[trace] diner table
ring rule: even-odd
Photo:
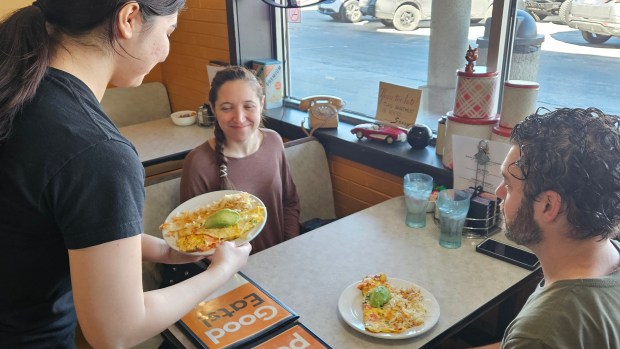
[[[213,127],[208,128],[199,126],[195,124],[187,126],[178,126],[174,124],[170,118],[163,118],[127,126],[119,128],[122,135],[132,142],[136,148],[139,158],[145,167],[162,163],[167,161],[180,160],[184,158],[187,153],[213,136]]]
[[[334,348],[431,348],[462,329],[486,311],[517,292],[519,288],[540,276],[539,271],[530,271],[476,252],[475,247],[482,239],[463,239],[462,247],[455,249],[442,248],[438,243],[439,229],[431,214],[427,214],[426,228],[415,229],[405,226],[405,204],[402,195],[345,217],[295,238],[250,256],[242,272],[288,306],[299,315],[299,321]],[[338,304],[340,296],[347,287],[360,281],[365,276],[381,272],[392,278],[407,280],[429,291],[437,300],[440,310],[438,322],[427,332],[405,339],[375,338],[354,329],[345,322],[339,312]],[[176,324],[163,333],[180,347],[197,348],[194,344]],[[506,242],[505,235],[501,232],[494,235],[494,239]]]

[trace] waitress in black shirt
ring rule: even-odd
[[[135,149],[122,135],[102,110],[99,103],[108,84],[124,87],[137,86],[152,68],[168,56],[169,37],[176,27],[178,11],[184,7],[184,0],[39,0],[0,22],[0,241],[3,248],[0,258],[0,344],[0,348],[74,348],[76,320],[92,347],[131,347],[159,333],[176,321],[227,280],[246,263],[251,247],[223,243],[216,252],[207,271],[169,288],[146,292],[142,288],[142,260],[166,263],[188,263],[198,259],[175,252],[162,240],[143,233],[144,171]]]

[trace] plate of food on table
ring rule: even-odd
[[[396,278],[388,278],[383,272],[375,275],[364,276],[361,280],[350,285],[342,292],[338,302],[339,312],[346,323],[359,332],[375,337],[390,339],[400,339],[413,337],[428,331],[438,322],[440,311],[438,302],[430,292],[412,282]]]
[[[238,246],[248,242],[255,238],[263,228],[267,219],[267,214],[265,206],[261,200],[255,196],[246,192],[231,190],[222,190],[207,193],[197,196],[181,204],[171,212],[160,227],[164,240],[174,249],[181,252],[194,255],[210,255],[214,253],[216,247],[223,241],[234,241]]]

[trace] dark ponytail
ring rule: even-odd
[[[179,12],[185,5],[185,0],[87,0],[73,1],[37,0],[31,5],[17,11],[0,23],[0,147],[9,138],[16,117],[26,103],[32,100],[46,72],[51,58],[63,35],[78,40],[96,30],[95,37],[100,39],[101,48],[114,48],[117,38],[116,17],[123,6],[130,2],[137,2],[140,7],[140,12],[145,22],[157,16],[166,16]],[[92,45],[92,42],[85,41],[83,45]]]
[[[47,70],[50,58],[50,38],[46,29],[45,18],[40,9],[35,6],[29,6],[15,12],[4,21],[0,23],[0,63],[0,103],[0,146],[4,143],[10,135],[15,118],[25,103],[33,98],[39,85]]]

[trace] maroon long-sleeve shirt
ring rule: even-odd
[[[252,242],[252,254],[299,235],[299,213],[300,207],[295,185],[292,179],[286,159],[282,140],[276,132],[268,129],[261,129],[264,135],[263,140],[257,152],[242,158],[228,158],[228,176],[237,190],[245,191],[254,195],[261,199],[267,208],[267,221],[263,230]],[[216,164],[215,153],[207,141],[191,151],[184,160],[180,188],[180,198],[182,202],[204,193],[219,190],[219,170]]]

